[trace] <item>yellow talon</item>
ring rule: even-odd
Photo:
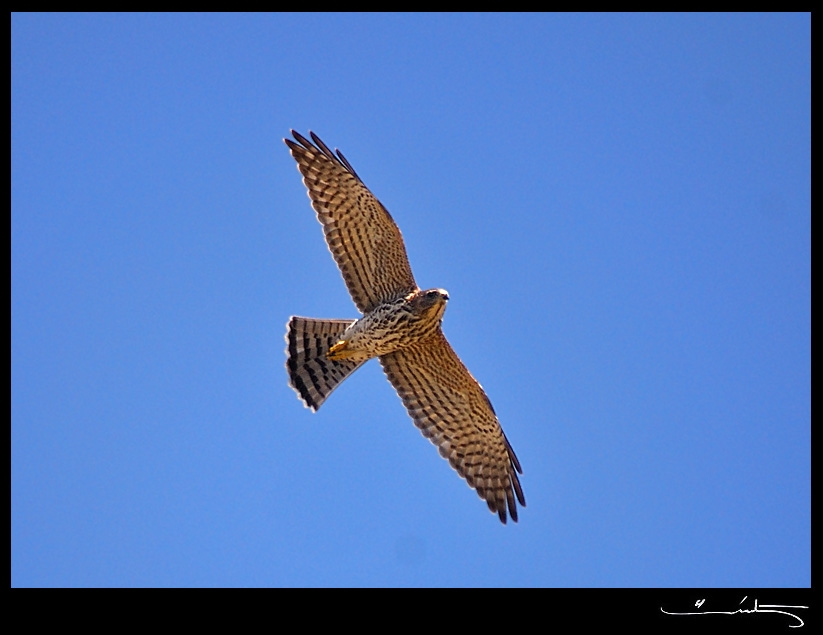
[[[344,340],[340,340],[334,345],[330,348],[327,354],[327,358],[331,360],[336,360],[343,359],[348,356],[346,353],[348,343]]]

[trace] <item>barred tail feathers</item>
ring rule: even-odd
[[[334,389],[363,363],[346,360],[333,361],[326,357],[327,352],[340,338],[341,334],[356,320],[330,320],[316,319],[294,316],[288,321],[286,337],[288,358],[286,364],[290,384],[307,407],[316,412]]]

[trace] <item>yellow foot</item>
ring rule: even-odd
[[[344,359],[349,356],[347,349],[348,342],[344,340],[340,340],[334,345],[330,348],[327,354],[327,358],[331,360],[337,360]]]

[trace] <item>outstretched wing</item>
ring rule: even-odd
[[[314,144],[292,130],[295,141],[284,139],[296,161],[313,206],[323,227],[327,243],[338,265],[355,304],[362,313],[367,313],[379,304],[417,290],[400,231],[389,213],[363,183],[338,149],[336,156],[315,134],[310,132]]]
[[[507,509],[515,523],[518,519],[515,495],[521,506],[526,504],[517,474],[522,472],[519,462],[500,425],[489,400],[482,388],[465,367],[440,330],[434,336],[417,344],[380,357],[380,361],[389,380],[397,391],[415,424],[438,448],[440,453],[479,495],[505,524]]]

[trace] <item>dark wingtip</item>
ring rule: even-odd
[[[315,149],[314,145],[307,139],[295,130],[291,129],[290,131],[295,140],[300,144],[303,148],[311,150]],[[284,142],[291,147],[295,147],[296,145],[294,142],[288,139],[284,139]]]
[[[513,522],[518,523],[518,514],[516,506],[512,498],[508,501],[509,505],[509,513]]]
[[[310,130],[308,132],[312,142],[293,129],[289,129],[296,142],[286,138],[282,140],[292,151],[301,147],[310,150],[318,150],[328,158],[346,169],[357,179],[362,182],[362,180],[348,161],[338,148],[333,152],[320,138],[317,134]]]
[[[340,150],[336,148],[335,150],[340,161],[353,176],[362,182],[362,180]]]
[[[309,131],[309,134],[314,142],[317,148],[327,157],[333,161],[339,163],[339,161],[333,152],[329,148],[313,131]]]

